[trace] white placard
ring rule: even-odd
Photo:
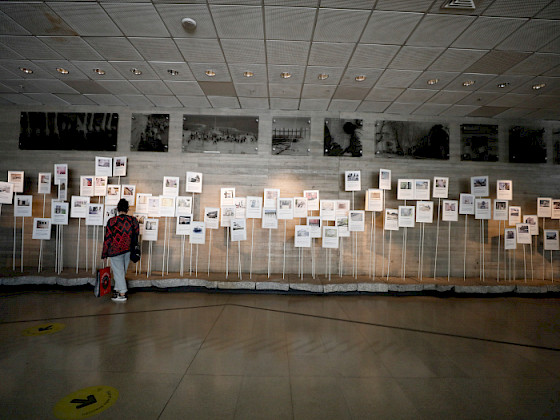
[[[104,208],[103,204],[95,203],[89,203],[87,206],[86,221],[86,225],[93,226],[103,226],[104,218]]]
[[[269,229],[277,229],[278,227],[277,209],[268,209],[264,208],[263,211],[262,224],[262,228]]]
[[[262,208],[263,198],[255,196],[247,196],[246,218],[251,219],[260,219],[262,216]]]
[[[522,211],[520,206],[509,206],[508,212],[509,216],[509,220],[508,224],[511,226],[514,226],[522,222]]]
[[[0,182],[0,204],[12,204],[13,200],[13,184],[8,182]]]
[[[157,241],[158,239],[159,221],[158,219],[151,219],[149,218],[145,220],[144,233],[142,237],[142,240],[147,241]]]
[[[307,212],[308,208],[307,203],[307,198],[303,197],[295,197],[294,200],[294,218],[306,218],[307,216]]]
[[[191,244],[197,244],[204,245],[205,243],[206,231],[206,227],[204,222],[200,221],[193,221],[191,224],[191,232],[189,240]]]
[[[160,199],[159,206],[159,216],[162,217],[175,217],[175,197],[173,196],[163,196],[163,195],[158,198]]]
[[[321,238],[322,234],[322,221],[321,217],[311,216],[307,218],[307,226],[309,226],[310,230],[311,238]]]
[[[475,209],[474,202],[475,198],[474,195],[470,194],[461,193],[460,195],[459,214],[464,215],[471,215],[475,214]]]
[[[125,156],[121,157],[115,157],[113,160],[113,176],[115,177],[126,176],[127,170],[127,158],[128,157]]]
[[[51,192],[51,183],[52,173],[40,172],[38,175],[38,193],[41,194],[50,194]]]
[[[32,217],[32,202],[33,198],[32,195],[15,195],[14,210],[14,217]]]
[[[372,211],[379,212],[383,211],[383,195],[381,189],[368,189],[366,193],[366,200],[365,207],[366,211]]]
[[[112,158],[108,157],[102,157],[96,156],[95,159],[95,175],[98,176],[105,176],[110,177],[113,175],[112,172],[113,165],[112,160]]]
[[[83,196],[71,196],[71,211],[70,218],[84,218],[87,216],[88,206],[90,202],[90,198]]]
[[[69,203],[65,202],[55,201],[51,201],[51,223],[54,225],[68,225],[69,211]]]
[[[62,181],[68,182],[68,165],[66,164],[54,164],[54,184],[57,185]]]
[[[553,199],[551,203],[552,210],[551,211],[551,218],[554,219],[560,219],[560,199]]]
[[[345,171],[345,191],[360,191],[361,189],[361,171],[357,171],[355,170],[353,171]]]
[[[475,201],[475,219],[480,220],[486,220],[491,219],[491,200],[488,198],[476,198]]]
[[[413,179],[398,179],[397,200],[413,200],[415,195],[414,194],[414,187],[415,183]]]
[[[447,177],[434,177],[433,184],[433,192],[432,194],[433,198],[444,198],[444,199],[448,198],[449,178]]]
[[[289,220],[293,219],[294,211],[293,206],[294,208],[294,202],[293,198],[279,198],[278,201],[277,218],[280,220]]]
[[[476,176],[471,178],[471,194],[477,197],[489,196],[489,185],[488,176]]]
[[[104,211],[104,215],[103,226],[107,226],[107,222],[113,217],[117,216],[118,215],[117,206],[115,205],[105,205]]]
[[[222,187],[221,190],[220,201],[220,205],[221,207],[234,205],[235,192],[235,188],[233,187]]]
[[[145,221],[147,218],[148,217],[147,214],[137,213],[136,212],[132,214],[137,220],[139,224],[139,234],[142,235],[144,234],[145,225]]]
[[[108,205],[117,205],[120,199],[121,195],[121,186],[119,185],[113,185],[111,184],[107,186],[107,193],[105,203]]]
[[[311,248],[311,230],[309,226],[305,225],[296,225],[294,235],[294,247],[299,248]]]
[[[34,218],[33,226],[32,239],[43,240],[51,240],[51,218]]]
[[[556,250],[560,250],[559,235],[559,231],[557,230],[553,230],[545,229],[544,232],[544,250],[548,250],[552,251]]]
[[[512,184],[512,180],[498,180],[496,184],[496,190],[497,194],[496,195],[497,199],[501,200],[505,200],[509,201],[512,200],[513,192]]]
[[[221,224],[220,222],[221,227],[230,227],[231,223],[231,221],[235,216],[235,206],[233,205],[226,205],[221,207]]]
[[[90,197],[94,196],[94,177],[92,176],[81,176],[80,179],[80,196],[86,197]]]
[[[121,197],[122,199],[126,199],[129,204],[129,206],[134,206],[135,204],[136,185],[124,184],[123,183],[121,190]]]
[[[433,223],[433,201],[417,201],[416,206],[416,223]]]
[[[148,217],[153,218],[159,217],[160,215],[159,207],[160,205],[160,197],[158,196],[149,196],[147,197],[148,203],[148,207],[147,211]]]
[[[192,215],[192,197],[181,196],[177,196],[175,201],[176,203],[176,208],[175,212],[176,216],[183,216]]]
[[[202,182],[203,174],[199,172],[191,172],[187,171],[186,174],[186,192],[199,193],[203,192],[202,191]]]
[[[515,250],[517,247],[516,228],[506,228],[504,231],[504,249],[507,250]]]
[[[235,218],[244,219],[246,218],[246,208],[247,204],[246,197],[235,197],[234,201],[235,211]]]
[[[354,232],[363,232],[365,229],[365,210],[350,210],[348,214],[348,227],[349,231]]]
[[[23,193],[24,191],[24,171],[8,171],[8,182],[12,183],[14,187],[13,188],[13,192],[16,193]]]
[[[495,199],[493,208],[494,210],[493,218],[494,220],[503,221],[507,221],[509,216],[508,211],[508,202],[507,200],[499,199]]]
[[[390,231],[398,231],[399,229],[398,219],[399,211],[396,209],[385,209],[385,214],[384,229]]]
[[[206,207],[204,211],[204,221],[207,229],[217,229],[219,228],[220,212],[220,208]]]
[[[233,218],[231,221],[231,241],[234,242],[244,241],[248,239],[247,238],[246,219],[242,218]]]
[[[336,200],[321,200],[320,203],[320,215],[323,220],[328,221],[334,221],[335,219],[335,214]]]
[[[549,218],[553,217],[552,216],[552,198],[539,197],[538,199],[537,197],[537,213],[538,217]]]
[[[399,206],[398,219],[398,223],[399,227],[414,228],[415,224],[415,206]]]
[[[263,208],[268,209],[277,209],[277,201],[280,196],[280,190],[278,189],[269,189],[265,188],[264,191],[264,197]]]
[[[163,186],[162,195],[165,196],[171,196],[175,197],[179,195],[179,177],[168,176],[164,176],[163,179]]]
[[[453,222],[458,221],[458,214],[459,214],[458,210],[459,204],[457,200],[443,200],[442,204],[443,208],[442,213],[442,221]]]
[[[428,179],[417,179],[413,181],[415,182],[414,190],[414,199],[417,200],[430,200],[430,180]]]
[[[526,223],[519,223],[517,224],[516,225],[516,229],[517,243],[522,244],[531,244],[531,240],[530,225]]]
[[[177,217],[176,232],[177,235],[190,235],[192,230],[192,215],[186,215]]]
[[[380,169],[379,172],[379,189],[386,190],[390,190],[391,188],[391,170],[385,169]]]
[[[148,198],[152,196],[152,194],[150,193],[137,193],[136,200],[136,207],[135,209],[137,213],[146,214],[148,213]]]
[[[67,199],[67,181],[61,181],[58,185],[58,196],[57,196],[59,201],[66,201]]]
[[[107,176],[94,176],[94,196],[100,196],[98,197],[106,196],[107,190],[108,181]]]
[[[350,210],[350,200],[336,200],[335,205],[335,216],[343,216],[347,215]]]
[[[530,227],[530,234],[533,236],[537,236],[539,232],[538,221],[538,216],[536,215],[523,215],[523,223],[528,224]]]
[[[307,200],[307,209],[310,211],[319,211],[320,207],[319,205],[320,201],[320,199],[319,190],[304,190],[303,195]]]
[[[333,226],[323,226],[322,247],[325,248],[338,249],[338,231],[337,227]]]
[[[349,223],[349,217],[350,216],[347,215],[343,216],[336,216],[335,221],[335,225],[338,229],[338,233],[339,237],[348,237],[350,236]]]

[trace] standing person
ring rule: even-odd
[[[130,252],[138,242],[139,230],[139,224],[135,217],[128,216],[129,205],[127,200],[122,199],[118,202],[117,209],[118,215],[108,220],[103,244],[102,259],[110,257],[111,261],[111,266],[115,283],[114,291],[112,299],[115,302],[126,302],[127,298],[127,286],[125,276],[130,260]]]

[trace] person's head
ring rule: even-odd
[[[129,204],[127,200],[125,199],[120,199],[117,205],[117,211],[120,213],[127,213],[129,209]]]

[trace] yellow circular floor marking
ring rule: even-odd
[[[118,392],[115,388],[108,386],[93,386],[76,391],[60,400],[55,406],[53,410],[54,414],[58,419],[67,420],[80,419],[90,417],[98,414],[110,407],[115,403],[118,397]]]
[[[36,336],[50,334],[60,331],[65,328],[65,324],[57,323],[47,323],[49,324],[44,324],[31,327],[26,329],[22,331],[22,334],[26,336]]]

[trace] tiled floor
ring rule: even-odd
[[[94,417],[101,419],[291,419],[387,419],[402,418],[451,419],[560,418],[560,299],[492,298],[461,298],[366,296],[315,296],[146,292],[133,293],[126,304],[114,304],[107,298],[95,299],[90,291],[58,290],[54,291],[6,292],[0,295],[0,419],[54,419],[53,408],[59,400],[79,389],[99,385],[115,387],[120,394],[115,404]],[[32,337],[21,335],[25,328],[56,321],[66,326],[58,333]]]

